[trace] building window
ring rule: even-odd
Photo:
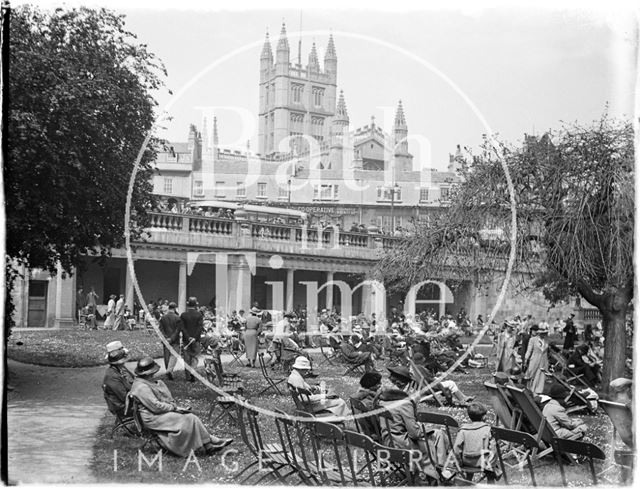
[[[383,187],[381,186],[377,188],[377,201],[392,201],[392,192],[394,192],[393,199],[395,202],[401,201],[401,196],[402,196],[400,187]]]
[[[313,87],[312,91],[313,99],[313,103],[315,107],[322,107],[323,103],[324,95],[324,89],[317,87]]]
[[[163,193],[167,195],[172,195],[173,193],[173,178],[166,178],[165,176],[164,180]]]
[[[246,196],[246,188],[243,182],[237,182],[236,187],[236,197],[241,198],[247,197]]]
[[[283,200],[287,200],[288,198],[288,187],[283,186],[279,186],[278,189],[278,199]]]
[[[421,202],[425,202],[429,201],[429,189],[427,188],[421,188],[420,191],[420,200]]]
[[[267,188],[267,184],[265,183],[258,183],[257,186],[257,195],[255,195],[259,198],[266,198],[267,196],[267,191],[266,193]]]
[[[293,84],[292,87],[292,99],[293,103],[300,103],[302,102],[304,86],[299,84]]]
[[[448,187],[441,187],[440,190],[440,199],[443,200],[449,200],[450,188]]]
[[[214,196],[217,198],[224,198],[225,194],[224,190],[225,182],[223,181],[216,181],[215,184]]]
[[[194,181],[193,190],[193,195],[196,196],[200,196],[204,195],[203,182],[202,180],[196,180]]]
[[[323,184],[321,185],[314,185],[314,191],[313,200],[329,201],[338,200],[338,185]]]

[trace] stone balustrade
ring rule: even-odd
[[[262,251],[297,253],[303,255],[309,254],[360,259],[378,259],[381,253],[396,246],[400,238],[378,234],[358,233],[344,231],[329,227],[323,230],[316,227],[312,227],[224,218],[185,214],[161,213],[155,212],[150,214],[151,223],[149,229],[151,236],[149,242],[201,247],[230,248],[240,247]]]

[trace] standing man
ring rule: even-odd
[[[563,350],[573,350],[575,341],[577,334],[577,330],[573,320],[576,315],[572,313],[566,321],[564,329],[565,337],[563,346]]]
[[[190,297],[187,302],[187,311],[181,314],[180,318],[182,322],[183,345],[183,357],[186,365],[190,366],[195,370],[198,364],[198,356],[201,352],[200,338],[204,329],[203,316],[197,309],[198,302],[196,297]],[[195,382],[195,378],[185,367],[186,377],[189,382]]]
[[[99,296],[95,293],[94,286],[91,286],[90,291],[87,295],[86,300],[86,304],[88,307],[88,311],[91,323],[91,329],[97,329],[96,317],[97,315],[97,300]]]
[[[159,329],[173,349],[179,352],[180,344],[180,333],[182,329],[182,322],[176,311],[178,305],[174,302],[171,302],[167,313],[159,320]],[[165,367],[167,371],[167,378],[173,381],[173,372],[178,358],[163,344],[163,355]]]
[[[84,308],[86,305],[86,298],[84,294],[83,289],[82,287],[79,287],[77,292],[76,305],[77,313],[77,317],[78,323],[80,322],[80,318]]]
[[[114,330],[121,330],[125,329],[124,321],[125,307],[125,302],[124,295],[120,294],[115,307],[115,317]]]

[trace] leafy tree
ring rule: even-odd
[[[82,255],[107,256],[111,248],[123,245],[126,194],[134,162],[146,137],[154,124],[156,105],[152,92],[162,88],[166,72],[161,62],[125,28],[124,17],[103,9],[97,10],[85,8],[47,12],[30,6],[20,6],[11,15],[8,141],[4,176],[7,207],[7,259],[6,278],[9,291],[16,276],[15,263],[56,273],[57,263],[66,274],[82,264]],[[132,196],[132,238],[139,237],[147,221],[146,210],[153,206],[151,175],[158,141],[154,138],[143,154]],[[5,324],[10,323],[10,317],[5,314]]]
[[[602,313],[605,341],[603,376],[606,390],[609,380],[624,375],[626,350],[625,321],[633,294],[634,172],[633,128],[629,122],[613,120],[606,115],[590,125],[565,125],[561,130],[538,137],[526,136],[524,144],[516,147],[485,141],[481,153],[470,158],[469,169],[462,172],[462,182],[454,193],[451,205],[442,216],[420,226],[414,236],[407,239],[379,263],[377,273],[393,287],[402,288],[427,278],[453,276],[461,280],[472,278],[477,286],[504,276],[511,247],[512,216],[506,176],[501,161],[506,165],[513,183],[516,209],[515,272],[509,285],[520,290],[538,288],[553,304],[579,294]]]

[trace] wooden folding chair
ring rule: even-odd
[[[376,453],[377,467],[377,471],[380,477],[380,486],[412,486],[416,484],[416,471],[412,471],[413,467],[422,455],[419,453],[414,457],[414,450],[387,447],[374,442],[374,449]]]
[[[347,446],[347,460],[353,483],[354,486],[358,486],[358,482],[363,482],[363,485],[375,486],[377,483],[374,473],[374,463],[376,462],[375,451],[376,442],[371,438],[362,433],[358,433],[344,429],[343,433],[344,439]],[[358,463],[356,457],[357,449],[363,450],[365,463],[358,471]],[[362,477],[364,472],[367,477]],[[352,451],[348,448],[356,449]]]
[[[318,368],[326,363],[332,366],[336,366],[333,362],[335,359],[335,354],[333,354],[329,351],[330,345],[328,345],[325,337],[321,336],[320,335],[318,344],[321,353],[324,358],[321,361],[318,365]]]
[[[288,388],[295,405],[298,410],[312,414],[315,416],[332,416],[333,414],[327,410],[315,411],[312,403],[310,399],[311,392],[305,389],[297,388],[291,384],[287,383]]]
[[[378,409],[377,412],[381,428],[384,427],[384,429],[386,432],[388,439],[385,439],[383,430],[381,429],[381,439],[380,444],[386,444],[390,447],[394,448],[393,438],[391,434],[390,424],[393,419],[391,412],[386,409]]]
[[[267,477],[272,476],[282,485],[288,483],[287,478],[295,472],[289,465],[284,453],[283,447],[278,444],[270,444],[264,443],[262,436],[258,419],[258,413],[251,409],[247,409],[239,403],[236,407],[237,411],[238,424],[242,439],[251,455],[256,459],[248,465],[239,473],[235,475],[235,479],[240,485],[246,483],[254,476],[268,468],[268,472],[253,484],[257,484],[262,481]],[[288,469],[292,469],[285,474],[281,473]],[[247,472],[249,472],[247,476],[241,477]],[[253,467],[256,470],[250,471]]]
[[[158,432],[149,429],[145,427],[140,414],[140,405],[141,403],[139,399],[130,393],[127,395],[125,411],[132,414],[132,417],[136,426],[137,431],[144,440],[142,444],[139,448],[139,450],[143,450],[150,444],[155,444],[163,450],[168,450],[162,443],[158,436]]]
[[[452,428],[458,430],[459,425],[455,418],[449,415],[438,412],[422,411],[418,411],[416,415],[416,419],[419,423],[443,426],[446,432],[450,447],[453,447],[453,437],[451,431]]]
[[[353,415],[355,416],[354,421],[357,431],[369,437],[378,443],[382,443],[382,438],[379,418],[377,414],[368,414],[370,410],[359,400],[351,398],[350,400],[350,404]]]
[[[319,421],[313,423],[316,436],[314,445],[317,449],[319,445],[318,441],[322,440],[329,444],[333,457],[334,464],[328,465],[326,457],[318,452],[316,452],[319,472],[321,476],[321,481],[323,485],[353,485],[353,480],[348,473],[345,473],[343,462],[344,456],[342,452],[346,450],[346,446],[342,430],[338,427],[332,424]]]
[[[588,458],[593,483],[595,486],[598,482],[595,470],[594,459],[605,460],[606,457],[603,451],[598,447],[592,443],[574,440],[564,439],[558,437],[554,437],[553,442],[557,460],[560,467],[561,474],[563,485],[567,487],[567,484],[563,461],[561,457],[561,453],[569,453]]]
[[[286,381],[286,377],[277,378],[273,379],[267,369],[266,364],[264,360],[264,353],[259,351],[258,355],[258,359],[260,367],[261,372],[263,377],[267,382],[267,386],[256,395],[259,396],[264,393],[271,389],[275,390],[278,395],[283,395],[283,394],[278,387],[278,385]]]
[[[574,382],[578,382],[587,388],[591,388],[584,379],[582,374],[577,374],[572,371],[567,359],[562,353],[549,349],[551,358],[555,361],[554,369],[554,373],[558,373],[566,378],[569,383]],[[560,370],[560,372],[556,372],[556,370]]]
[[[140,436],[140,432],[132,416],[118,414],[115,406],[113,406],[109,399],[111,390],[105,383],[102,386],[104,397],[110,412],[115,416],[114,426],[110,435],[112,438],[119,429],[122,429],[131,436]]]
[[[531,460],[531,454],[535,452],[539,447],[538,443],[532,435],[523,432],[494,426],[491,430],[492,435],[496,442],[496,448],[503,475],[505,484],[508,485],[507,473],[505,468],[504,457],[500,448],[500,441],[514,445],[523,446],[525,450],[521,461],[526,461],[531,477],[532,485],[536,486],[534,471]]]
[[[283,454],[287,462],[295,471],[298,476],[305,485],[319,485],[321,477],[313,464],[306,457],[306,451],[300,442],[300,432],[293,420],[288,414],[277,408],[273,410],[279,415],[275,417],[275,423],[281,446],[283,447]]]

